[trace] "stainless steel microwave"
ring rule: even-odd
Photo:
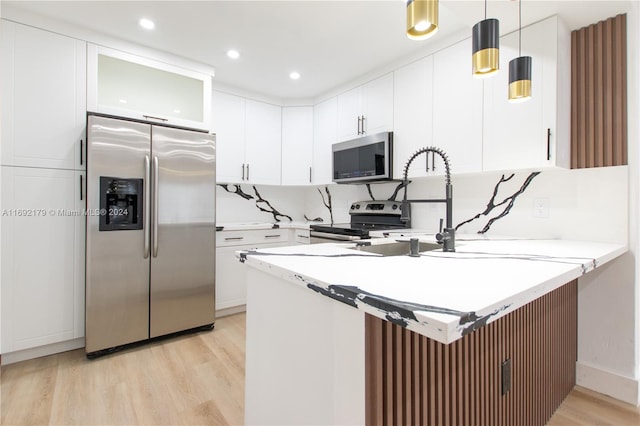
[[[333,181],[337,183],[357,183],[392,179],[393,175],[392,169],[393,141],[393,132],[383,132],[343,142],[332,145],[333,160],[332,161]]]

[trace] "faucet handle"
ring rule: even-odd
[[[443,218],[440,218],[439,223],[439,229],[438,233],[442,233],[443,227],[443,222],[444,222]]]

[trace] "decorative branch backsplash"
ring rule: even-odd
[[[487,232],[496,221],[508,215],[514,205],[517,198],[520,195],[525,191],[531,182],[540,172],[532,172],[525,180],[519,190],[504,199],[500,202],[496,204],[496,198],[501,185],[506,182],[510,181],[516,174],[512,174],[508,177],[502,176],[496,185],[493,192],[492,196],[483,212],[479,213],[473,217],[458,224],[455,228],[457,230],[462,226],[480,218],[482,216],[488,216],[495,209],[506,204],[506,206],[502,212],[491,218],[487,223],[478,233],[483,234]]]
[[[326,186],[325,185],[325,189],[327,196],[326,200],[320,188],[316,188],[320,194],[322,198],[322,201],[325,207],[329,210],[330,218],[330,224],[333,225],[334,223],[331,194],[328,187]]]
[[[256,187],[257,186],[252,186],[255,196],[255,197],[244,192],[239,184],[217,184],[231,194],[235,194],[246,200],[256,199],[255,204],[260,211],[272,214],[276,222],[280,222],[281,218],[286,218],[292,221],[292,217],[288,215],[281,213],[272,206],[270,202],[262,197]]]

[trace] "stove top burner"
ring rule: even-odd
[[[314,224],[310,225],[311,231],[330,233],[341,235],[356,236],[363,238],[369,238],[369,231],[376,230],[404,229],[410,226],[410,225],[400,220],[401,216],[401,210],[399,202],[385,200],[386,201],[369,200],[371,201],[360,201],[352,204],[349,212],[351,219],[351,223],[325,224]]]

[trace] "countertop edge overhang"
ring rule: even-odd
[[[442,343],[448,344],[613,260],[628,251],[627,245],[558,240],[512,240],[460,241],[457,253],[428,252],[418,259],[405,256],[382,257],[352,250],[353,243],[332,243],[237,252],[239,260],[249,266],[315,292],[401,326]],[[346,266],[345,275],[355,276],[353,269],[361,269],[360,276],[383,280],[390,268],[398,268],[391,274],[405,285],[400,290],[392,283],[380,290],[380,286],[369,288],[364,284],[348,278],[342,281],[336,271]],[[439,293],[430,304],[429,285]],[[433,280],[425,285],[419,282],[423,273]],[[408,296],[407,290],[414,291],[415,296]],[[469,289],[477,293],[468,294]]]

